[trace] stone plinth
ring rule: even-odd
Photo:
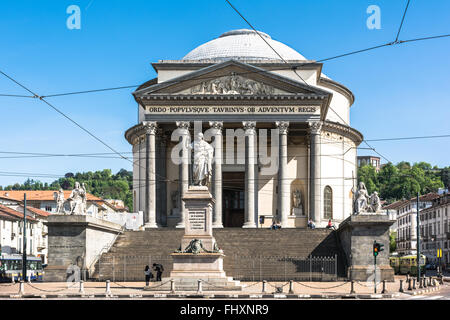
[[[394,281],[394,270],[390,267],[389,260],[389,228],[396,220],[390,220],[389,216],[384,214],[366,214],[352,215],[341,223],[338,230],[339,237],[348,262],[350,265],[348,269],[348,275],[350,279],[360,281],[373,281],[374,273],[374,267],[373,244],[376,241],[384,245],[383,250],[377,257],[377,281]]]
[[[231,277],[227,277],[223,269],[223,252],[219,250],[215,239],[212,234],[212,211],[214,201],[206,186],[190,186],[183,198],[185,205],[185,233],[181,240],[181,245],[179,250],[172,254],[173,262],[173,269],[170,274],[170,278],[166,278],[162,279],[164,285],[155,288],[149,287],[143,288],[146,290],[170,290],[171,283],[167,280],[173,280],[176,290],[181,291],[196,291],[198,288],[198,280],[202,280],[203,286],[203,290],[241,290],[242,288],[238,281],[234,281]]]
[[[114,223],[83,215],[50,215],[47,222],[48,228],[48,251],[49,263],[45,270],[44,281],[66,281],[67,275],[67,271],[70,266],[77,265],[83,271],[92,272],[95,261],[101,252],[105,247],[109,246],[116,236],[121,230],[121,226]]]

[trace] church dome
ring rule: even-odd
[[[217,38],[201,45],[188,53],[182,60],[210,60],[221,61],[233,59],[238,60],[252,60],[275,61],[282,61],[279,57],[255,31],[246,29],[227,31]],[[288,46],[280,42],[273,39],[265,33],[257,31],[281,56],[285,60],[307,60],[303,56]]]

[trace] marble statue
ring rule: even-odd
[[[297,189],[298,190],[293,191],[293,195],[292,193],[293,199],[293,203],[292,214],[295,215],[303,215],[303,209],[302,196],[301,191]]]
[[[73,215],[85,215],[86,213],[86,208],[84,208],[84,199],[86,196],[86,190],[81,187],[79,182],[75,182],[75,187],[72,191],[69,198],[67,200],[69,201],[70,205],[70,214]]]
[[[380,199],[378,195],[378,192],[375,191],[370,197],[370,200],[369,198],[371,212],[373,212],[375,213],[380,211],[381,209],[381,203]]]
[[[81,187],[83,191],[82,196],[82,211],[85,215],[87,211],[87,192],[85,182],[84,184],[83,182]]]
[[[354,210],[355,214],[368,211],[368,203],[369,197],[367,189],[364,183],[365,182],[360,182],[358,188],[355,193],[356,193],[356,198],[354,204]]]
[[[65,214],[64,209],[64,205],[65,201],[64,196],[64,192],[62,188],[59,191],[54,193],[54,197],[57,205],[56,208],[56,213],[59,214]]]
[[[374,213],[381,213],[381,202],[377,191],[373,192],[369,197],[369,195],[364,183],[360,181],[358,189],[356,192],[356,198],[354,204],[354,214],[358,214],[363,213],[367,214]]]
[[[200,186],[209,186],[211,180],[212,172],[212,163],[214,150],[212,146],[203,139],[203,133],[198,133],[190,147],[193,151],[193,184]]]

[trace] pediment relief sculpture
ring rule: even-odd
[[[225,76],[211,80],[205,81],[198,85],[190,89],[190,94],[230,94],[253,95],[268,95],[276,93],[282,93],[281,90],[276,90],[275,88],[256,81],[236,75],[231,75],[229,76]]]

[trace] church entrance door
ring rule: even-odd
[[[224,227],[242,227],[244,223],[245,197],[245,172],[223,172],[222,176],[223,182],[223,194],[222,198],[223,204],[223,221]]]

